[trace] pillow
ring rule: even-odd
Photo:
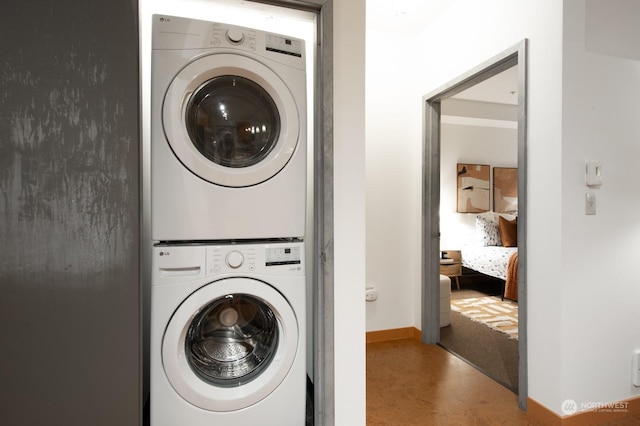
[[[499,215],[499,227],[502,245],[505,247],[517,247],[517,218],[509,220]]]
[[[498,246],[502,244],[498,224],[493,215],[490,216],[486,215],[476,215],[476,235],[481,246]]]

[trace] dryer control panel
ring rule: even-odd
[[[228,24],[164,15],[153,15],[152,36],[152,50],[158,50],[217,49],[233,49],[258,54],[301,69],[305,68],[305,41],[291,36],[260,31],[256,29]]]
[[[246,50],[255,51],[258,43],[257,36],[257,31],[249,28],[234,27],[227,25],[217,23],[213,23],[213,30],[210,43],[214,46],[218,47],[225,46],[243,46]]]

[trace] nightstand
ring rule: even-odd
[[[461,250],[443,250],[442,252],[445,256],[441,256],[440,263],[440,274],[445,275],[455,280],[456,284],[458,290],[460,290],[459,278],[462,274],[461,254]]]

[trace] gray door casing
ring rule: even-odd
[[[519,353],[519,406],[526,411],[528,389],[527,366],[527,317],[526,272],[527,190],[527,39],[491,58],[463,75],[451,81],[442,87],[423,97],[423,187],[422,204],[423,208],[422,223],[422,306],[421,329],[423,343],[435,344],[440,341],[440,294],[439,277],[440,225],[439,209],[440,205],[440,165],[441,143],[440,135],[441,101],[457,94],[513,66],[518,66],[518,231],[518,255]]]

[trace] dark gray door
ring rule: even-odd
[[[140,423],[140,391],[139,184],[138,2],[126,0],[92,0],[76,2],[27,2],[19,0],[3,0],[0,15],[0,196],[0,390],[0,414],[2,425],[135,425]]]

